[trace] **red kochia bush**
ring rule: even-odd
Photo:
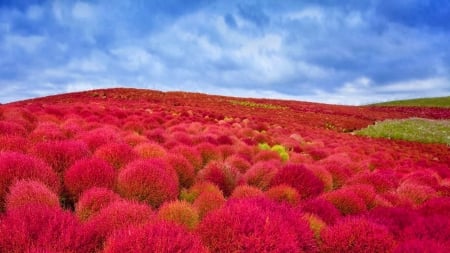
[[[87,144],[91,152],[93,152],[99,147],[104,144],[112,142],[116,142],[119,140],[119,136],[117,132],[118,130],[114,128],[110,127],[101,127],[88,131],[90,132],[84,132],[77,135],[77,139],[80,139]]]
[[[115,172],[113,167],[103,160],[98,158],[91,158],[87,159],[83,159],[78,161],[69,168],[66,172],[64,176],[64,183],[68,191],[74,199],[78,199],[79,195],[84,191],[90,188],[94,187],[98,187],[113,188],[114,184],[115,176]]]
[[[79,219],[83,221],[88,220],[92,216],[99,212],[103,208],[116,201],[120,200],[120,196],[116,193],[111,190],[112,189],[98,187],[94,187],[87,190],[82,193],[75,207],[75,213]]]
[[[223,192],[225,196],[229,196],[232,192],[236,185],[240,176],[239,171],[235,168],[223,162],[219,161],[212,161],[206,165],[204,169],[200,170],[197,177],[201,179],[199,180],[209,181],[217,185]]]
[[[192,165],[194,167],[195,171],[197,171],[201,169],[203,164],[201,155],[197,149],[195,148],[184,145],[180,145],[175,147],[170,150],[170,153],[183,155]]]
[[[344,215],[349,215],[360,214],[368,210],[363,199],[357,194],[349,189],[340,189],[335,191],[324,193],[323,197],[330,202]]]
[[[439,197],[441,198],[437,198],[429,200],[422,205],[419,210],[422,214],[426,216],[437,215],[444,215],[450,217],[450,197]]]
[[[352,218],[343,220],[336,224],[323,230],[321,234],[322,241],[321,252],[326,253],[368,252],[380,253],[387,252],[385,253],[391,252],[395,244],[393,237],[389,232],[386,227],[371,222],[362,218]]]
[[[2,209],[4,203],[4,199],[9,187],[17,180],[24,179],[33,179],[44,183],[52,190],[56,193],[59,193],[60,188],[60,184],[57,176],[50,167],[40,160],[28,155],[12,152],[0,152],[0,209]]]
[[[187,231],[183,228],[175,224],[163,221],[150,223],[142,227],[134,227],[120,231],[111,236],[106,243],[104,252],[107,253],[144,252],[155,252],[168,253],[175,252],[198,253],[207,253],[208,251],[202,244],[199,238],[195,235]]]
[[[304,212],[310,213],[314,214],[318,216],[329,225],[331,225],[335,223],[340,217],[341,219],[341,215],[338,209],[332,204],[328,201],[320,197],[309,200],[308,200],[302,203],[301,207]]]
[[[168,155],[166,159],[169,164],[174,168],[177,173],[180,187],[182,187],[189,188],[194,182],[196,174],[195,175],[195,170],[193,166],[183,155],[179,154],[170,154],[172,155]]]
[[[402,237],[406,239],[431,239],[445,243],[450,244],[450,217],[441,215],[433,215],[431,216],[425,217],[421,219],[417,219],[407,227],[403,231]]]
[[[271,185],[274,186],[282,184],[286,184],[291,186],[295,188],[299,193],[302,199],[312,198],[318,195],[323,192],[324,186],[323,182],[315,176],[312,172],[302,165],[298,164],[290,164],[282,167],[277,173],[272,180]]]
[[[199,226],[198,231],[205,245],[213,252],[316,252],[316,246],[314,241],[312,232],[309,228],[308,224],[301,218],[302,214],[285,206],[277,204],[265,199],[244,199],[229,201],[226,206],[212,212],[205,217]]]
[[[17,180],[14,184],[10,186],[8,195],[6,197],[6,206],[7,210],[9,210],[30,204],[37,204],[46,205],[52,207],[59,207],[59,199],[56,193],[51,190],[44,184],[38,181],[30,180]]]
[[[366,216],[370,220],[376,223],[386,226],[397,239],[402,234],[404,229],[416,220],[420,218],[419,214],[415,210],[407,208],[399,207],[377,207],[370,211]]]
[[[43,249],[38,252],[93,252],[94,246],[93,239],[83,232],[79,223],[73,215],[60,209],[41,205],[27,205],[7,212],[6,216],[0,221],[0,252],[28,252],[28,250]]]
[[[405,241],[397,245],[398,246],[394,249],[393,253],[446,253],[450,252],[450,245],[430,239],[426,239],[418,240],[417,239],[413,240]]]
[[[176,200],[177,201],[166,202],[162,205],[158,211],[158,216],[160,219],[176,223],[185,227],[189,229],[194,229],[199,222],[199,215],[197,210],[189,202]]]
[[[17,136],[6,136],[0,135],[0,152],[8,151],[19,152],[25,153],[27,149],[28,143],[28,142],[25,137]]]
[[[175,170],[164,161],[160,159],[138,159],[128,164],[118,175],[117,184],[118,189],[121,195],[127,198],[145,202],[156,208],[160,206],[164,201],[177,199],[178,193],[178,178]]]
[[[84,229],[88,235],[92,235],[95,240],[96,249],[101,250],[107,238],[116,231],[133,226],[143,225],[156,218],[154,213],[148,205],[127,201],[116,201],[102,209],[95,215],[90,218],[84,225]]]
[[[109,143],[105,144],[100,147],[95,151],[94,156],[102,159],[106,161],[117,170],[123,168],[124,166],[138,157],[137,153],[128,145],[124,143],[118,143],[112,142],[114,143]]]
[[[90,152],[86,144],[80,141],[65,140],[63,141],[54,141],[42,142],[35,145],[32,150],[32,153],[46,162],[52,167],[54,171],[58,173],[62,173],[75,162],[80,159],[90,157]]]
[[[261,189],[261,190],[265,190],[269,187],[273,177],[277,174],[278,170],[278,163],[274,162],[258,162],[249,168],[245,173],[241,179],[249,185],[257,187]]]

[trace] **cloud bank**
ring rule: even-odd
[[[107,87],[132,87],[165,90],[178,90],[248,97],[262,97],[303,100],[342,104],[363,104],[381,101],[428,96],[450,96],[450,22],[450,4],[444,1],[416,0],[383,1],[379,0],[356,1],[308,1],[304,4],[297,1],[168,1],[134,1],[8,1],[0,3],[0,97],[2,103],[44,95]]]

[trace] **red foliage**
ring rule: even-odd
[[[189,202],[176,200],[177,201],[166,202],[162,205],[158,211],[158,216],[160,219],[176,223],[185,227],[190,230],[195,228],[199,222],[199,215],[197,210]]]
[[[2,135],[13,136],[21,136],[23,137],[27,135],[28,133],[24,126],[23,126],[20,124],[15,122],[7,121],[0,120],[0,132]]]
[[[84,141],[88,146],[91,152],[95,152],[96,149],[102,145],[108,143],[115,142],[119,142],[120,138],[118,134],[116,129],[111,127],[99,127],[86,132],[79,133],[77,136],[77,139]]]
[[[41,122],[43,123],[39,123],[37,127],[30,133],[29,137],[33,142],[37,142],[57,140],[61,140],[66,139],[66,136],[59,126],[59,125],[53,122]]]
[[[419,214],[415,211],[407,208],[397,207],[377,207],[369,212],[366,216],[368,219],[376,223],[386,226],[395,237],[395,238],[399,238],[403,232],[404,229],[416,220],[420,218]]]
[[[206,165],[204,169],[203,169],[198,172],[198,177],[200,180],[209,181],[217,185],[221,189],[225,196],[229,196],[231,194],[238,182],[240,175],[239,171],[236,168],[232,167],[225,163],[220,161],[212,161]]]
[[[312,232],[306,222],[301,219],[301,213],[295,211],[291,209],[264,199],[248,199],[246,200],[237,200],[229,201],[227,205],[207,215],[199,225],[198,232],[206,246],[213,252],[316,252],[316,246],[314,241]]]
[[[350,215],[361,214],[367,210],[366,204],[362,198],[356,193],[348,189],[341,189],[326,193],[322,196],[330,202],[344,215]]]
[[[246,171],[242,178],[243,181],[250,185],[260,188],[261,190],[265,190],[269,187],[272,180],[275,175],[277,174],[278,170],[278,164],[274,162],[261,162],[254,164],[251,168]]]
[[[450,197],[439,197],[441,198],[437,198],[426,201],[420,208],[419,210],[423,215],[427,216],[438,215],[442,215],[450,217]]]
[[[127,198],[145,202],[156,208],[160,206],[165,201],[177,199],[178,193],[178,178],[175,170],[164,161],[159,159],[139,159],[130,163],[123,169],[120,172],[117,179],[117,187],[121,195]]]
[[[95,152],[93,156],[100,158],[106,161],[117,170],[119,170],[124,167],[124,166],[138,157],[137,153],[133,149],[133,148],[126,144],[122,143],[118,143],[112,142],[114,143],[107,143],[98,148]]]
[[[30,180],[19,180],[9,187],[9,192],[6,196],[6,209],[9,210],[20,207],[30,204],[36,204],[45,205],[51,207],[59,207],[59,199],[56,193],[51,190],[44,184],[38,181]]]
[[[44,252],[93,252],[95,244],[93,238],[83,231],[81,226],[73,215],[60,209],[41,205],[28,205],[13,210],[7,213],[0,223],[0,248],[2,252],[30,252],[27,250],[32,250],[40,249]]]
[[[266,195],[268,198],[278,202],[285,202],[293,206],[296,206],[300,201],[300,195],[296,189],[288,185],[282,184],[281,185],[277,185],[270,188],[266,191]]]
[[[198,253],[207,253],[208,251],[202,244],[199,238],[195,235],[187,231],[181,227],[172,223],[161,221],[160,222],[150,223],[142,227],[134,227],[120,231],[111,236],[106,243],[104,253],[140,252],[175,252]]]
[[[97,250],[101,250],[107,238],[119,230],[128,228],[134,226],[143,225],[155,219],[155,214],[148,205],[125,201],[116,201],[103,208],[95,215],[90,218],[83,226],[85,231],[94,238],[95,243],[95,247]]]
[[[231,166],[237,168],[241,174],[245,173],[251,166],[250,162],[242,157],[241,155],[238,155],[234,154],[236,155],[232,155],[226,158],[225,162]]]
[[[150,158],[160,158],[164,157],[168,154],[167,153],[166,149],[162,146],[156,143],[147,142],[145,143],[141,143],[134,147],[134,150],[140,157],[145,159]]]
[[[197,171],[201,169],[203,165],[202,157],[201,155],[196,148],[191,147],[183,145],[181,145],[171,149],[170,152],[176,154],[180,154],[184,156],[192,165],[194,167],[195,171]]]
[[[433,215],[418,219],[417,219],[404,229],[402,236],[405,240],[412,239],[430,239],[442,242],[450,246],[450,217],[441,215]]]
[[[334,224],[337,220],[341,218],[341,215],[338,209],[332,204],[328,201],[320,197],[316,197],[318,198],[311,199],[304,202],[300,205],[303,212],[314,214],[318,216],[325,222],[329,225],[330,225]]]
[[[450,252],[450,245],[430,239],[424,239],[420,240],[415,239],[411,240],[405,241],[397,245],[398,246],[394,249],[393,253],[446,253]]]
[[[95,215],[103,208],[114,202],[118,201],[121,199],[119,195],[107,188],[94,187],[87,190],[82,193],[75,207],[75,213],[78,218],[83,221],[87,221],[91,217]]]
[[[87,190],[93,187],[103,187],[112,189],[114,185],[115,177],[115,172],[113,167],[103,160],[98,158],[90,158],[88,159],[83,159],[78,161],[69,168],[66,172],[64,176],[64,183],[66,188],[71,195],[74,199],[78,199],[80,195],[83,191]]]
[[[230,197],[231,198],[238,198],[242,199],[244,198],[259,197],[263,197],[264,195],[263,191],[260,189],[256,187],[248,185],[240,185],[235,188]]]
[[[361,252],[391,252],[395,244],[393,237],[389,232],[386,227],[371,222],[362,218],[352,218],[343,220],[336,224],[323,230],[321,234],[322,241],[321,252],[325,253],[329,252],[334,253]]]
[[[196,147],[201,156],[202,160],[202,166],[204,166],[210,162],[211,161],[219,161],[223,160],[222,154],[221,154],[220,150],[213,145],[209,143],[203,142],[205,143],[198,144]]]
[[[178,176],[179,183],[180,187],[183,187],[188,188],[194,184],[196,174],[193,166],[183,155],[174,153],[176,154],[167,155],[166,159],[170,166],[174,168]]]
[[[11,152],[0,152],[0,209],[2,209],[4,204],[4,199],[10,186],[16,181],[22,179],[30,179],[42,182],[48,186],[52,190],[57,193],[59,193],[60,185],[57,175],[44,162],[29,155]]]
[[[305,166],[298,164],[289,164],[282,167],[276,174],[271,182],[271,185],[274,186],[282,184],[286,184],[291,186],[297,190],[300,195],[302,199],[306,199],[314,197],[322,193],[324,188],[323,182],[319,179],[309,170]]]
[[[8,136],[0,135],[0,152],[8,151],[25,153],[28,148],[28,144],[27,140],[23,137],[17,136]]]
[[[78,160],[89,157],[90,156],[90,152],[86,144],[80,141],[65,140],[63,141],[54,141],[42,142],[37,144],[33,147],[31,152],[35,155],[43,160],[52,167],[54,171],[58,173],[62,173],[73,164]]]

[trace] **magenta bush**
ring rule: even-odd
[[[289,164],[282,167],[277,173],[274,177],[271,182],[271,186],[277,186],[275,185],[285,184],[289,185],[293,187],[297,190],[301,197],[301,199],[305,199],[312,198],[319,195],[323,192],[324,186],[323,182],[319,179],[309,170],[305,166],[298,164]]]
[[[386,227],[369,221],[363,218],[350,218],[342,220],[334,225],[324,229],[321,234],[322,243],[321,246],[321,252],[326,253],[338,253],[359,252],[388,253],[392,251],[395,244],[393,237]]]
[[[64,177],[64,183],[67,190],[74,199],[77,200],[82,192],[89,189],[93,187],[103,187],[112,189],[114,185],[115,179],[115,172],[114,168],[105,161],[101,159],[93,157],[95,158],[83,159],[76,162],[70,167],[66,170]]]
[[[414,210],[409,208],[399,207],[378,207],[369,211],[366,215],[367,219],[378,224],[386,226],[395,237],[396,238],[400,238],[405,228],[415,221],[420,218],[418,212]]]
[[[170,166],[174,168],[178,176],[179,183],[180,187],[183,187],[188,188],[192,186],[195,180],[196,173],[194,167],[183,155],[179,154],[171,154],[166,157],[166,159]]]
[[[6,197],[6,209],[9,210],[31,204],[36,204],[45,205],[51,207],[59,207],[59,199],[57,194],[51,190],[44,184],[38,181],[31,180],[27,179],[23,179],[17,181],[9,187],[9,191]]]
[[[195,235],[178,225],[168,222],[160,221],[158,222],[150,223],[142,227],[134,227],[119,231],[109,238],[106,243],[104,253],[111,253],[146,252],[154,252],[169,253],[173,252],[200,253],[207,253],[208,251],[202,244],[201,240]]]
[[[42,161],[32,156],[24,154],[12,152],[0,152],[0,210],[3,208],[5,199],[8,189],[16,180],[27,179],[39,181],[43,183],[50,188],[53,192],[58,193],[60,192],[60,182],[55,172]]]
[[[395,248],[393,252],[394,253],[446,253],[450,252],[450,245],[430,239],[424,239],[420,240],[414,239],[415,240],[410,240],[399,243]]]
[[[278,169],[279,163],[275,162],[258,162],[250,167],[245,173],[241,180],[249,185],[254,186],[261,189],[261,190],[265,190],[270,187],[270,183],[277,173]]]
[[[213,183],[217,185],[224,194],[225,196],[229,196],[235,188],[240,177],[239,171],[235,168],[223,162],[219,161],[211,161],[203,169],[198,172],[198,180],[208,181]]]
[[[178,178],[175,170],[164,161],[160,159],[139,159],[130,163],[123,169],[120,172],[117,179],[117,187],[119,192],[123,197],[145,202],[156,208],[160,206],[163,202],[176,199],[179,192]]]
[[[112,189],[97,187],[93,187],[83,192],[75,206],[75,213],[78,218],[82,221],[86,221],[91,217],[95,215],[102,209],[112,203],[120,200],[121,199],[119,195],[111,190]]]
[[[223,207],[208,214],[203,220],[199,226],[198,231],[204,244],[213,252],[317,252],[317,247],[313,238],[313,234],[308,225],[305,221],[301,219],[302,215],[301,213],[282,205],[277,204],[268,200],[259,198],[260,199],[252,199],[234,200],[230,201]]]
[[[53,168],[54,171],[58,173],[62,173],[68,168],[72,165],[78,160],[89,157],[90,153],[89,149],[86,144],[80,141],[66,140],[62,141],[50,141],[38,143],[33,147],[31,153],[40,158]]]
[[[93,252],[95,245],[95,240],[82,230],[81,226],[77,220],[71,213],[64,211],[59,208],[50,207],[43,205],[27,205],[7,212],[0,222],[0,252],[27,252],[30,250],[42,249],[42,252]]]
[[[102,159],[106,161],[117,170],[122,169],[125,165],[134,160],[137,159],[138,155],[129,144],[121,143],[111,142],[113,143],[107,143],[98,148],[95,152],[93,156]]]
[[[316,215],[320,217],[323,221],[330,225],[334,224],[337,220],[341,218],[342,216],[339,211],[333,204],[321,197],[316,197],[318,198],[311,199],[301,203],[301,208],[303,212],[311,213]]]
[[[366,203],[358,194],[354,192],[349,189],[341,189],[333,191],[323,194],[323,198],[330,202],[344,215],[350,215],[361,214],[367,211]]]

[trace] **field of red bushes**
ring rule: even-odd
[[[57,252],[363,252],[450,252],[450,154],[448,145],[397,141],[356,136],[350,133],[384,119],[417,117],[437,119],[450,119],[450,109],[410,107],[360,107],[329,105],[304,102],[237,98],[178,92],[163,92],[133,89],[109,89],[59,95],[0,105],[0,252],[52,253]]]

